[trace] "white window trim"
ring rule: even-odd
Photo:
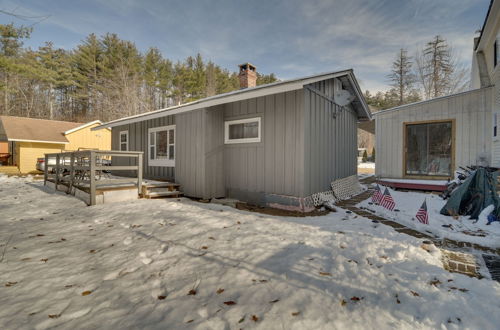
[[[129,151],[129,131],[127,130],[125,131],[120,131],[119,134],[119,150],[122,151],[122,147],[121,149],[123,142],[121,140],[122,135],[126,135],[126,150],[124,151]]]
[[[261,142],[261,117],[255,117],[253,118],[249,118],[237,120],[225,121],[225,144],[229,144],[250,143],[256,143]],[[229,126],[235,124],[240,124],[252,122],[254,122],[257,121],[258,123],[258,137],[256,138],[251,138],[231,139],[229,137]]]
[[[177,140],[176,133],[176,125],[170,125],[168,126],[156,127],[148,129],[148,146],[147,144],[148,152],[148,166],[173,167],[175,167],[175,155],[177,152],[175,145]],[[174,131],[174,159],[151,159],[151,133],[161,131],[165,131],[172,130]],[[156,150],[156,140],[155,142],[155,152]],[[168,145],[166,150],[169,150]]]

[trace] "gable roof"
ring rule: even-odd
[[[94,120],[96,121],[89,122],[81,125],[77,127],[71,129],[64,132],[64,135],[67,135],[77,131],[96,124],[101,124],[103,123],[99,120]]]
[[[356,97],[352,103],[358,115],[358,118],[362,120],[371,120],[371,114],[355,77],[352,69],[326,73],[261,85],[251,88],[247,88],[213,96],[180,105],[157,110],[119,119],[108,122],[91,129],[94,130],[101,129],[106,127],[109,128],[123,125],[186,112],[247,99],[269,95],[301,89],[306,85],[316,82],[333,78],[339,78],[344,86]]]
[[[67,144],[69,142],[65,136],[65,132],[76,129],[85,124],[72,122],[48,120],[11,116],[0,116],[0,122],[8,141],[33,142],[46,143]]]

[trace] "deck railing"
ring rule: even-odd
[[[44,185],[49,181],[54,182],[56,191],[59,184],[63,184],[67,186],[67,191],[71,192],[73,188],[77,188],[87,191],[90,196],[90,205],[96,205],[96,190],[101,187],[112,186],[123,184],[136,183],[139,194],[142,190],[143,161],[143,152],[131,151],[116,151],[87,150],[81,151],[55,153],[45,154]],[[110,175],[106,175],[111,171],[136,171],[136,178],[131,179],[115,178]],[[111,158],[122,157],[136,159],[135,165],[119,166],[112,165]]]

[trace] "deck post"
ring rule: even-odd
[[[137,165],[138,167],[137,172],[138,184],[137,182],[138,195],[141,195],[142,193],[142,186],[143,168],[143,156],[142,152],[138,154],[137,163],[138,161]]]
[[[56,156],[55,173],[55,189],[57,192],[59,180],[59,174],[60,158],[60,154],[57,154]]]
[[[46,153],[45,155],[44,170],[44,185],[45,187],[48,179],[48,161],[49,157]]]
[[[95,169],[96,165],[96,155],[94,151],[90,151],[90,201],[90,205],[96,205],[96,188],[95,177],[96,171]]]
[[[70,194],[73,187],[74,175],[74,167],[75,155],[72,151],[70,158],[70,179],[68,191],[67,193]]]

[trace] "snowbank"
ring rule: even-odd
[[[195,203],[189,200],[145,200],[88,207],[82,202],[63,193],[51,194],[38,182],[10,178],[2,181],[0,192],[0,252],[6,251],[0,266],[1,295],[0,325],[3,329],[92,328],[113,329],[139,328],[176,329],[230,329],[247,328],[270,329],[337,329],[395,328],[403,329],[456,328],[494,329],[500,324],[500,283],[449,273],[442,269],[439,252],[428,253],[420,247],[420,240],[395,232],[390,228],[341,211],[317,218],[285,218],[245,212],[219,205]]]

